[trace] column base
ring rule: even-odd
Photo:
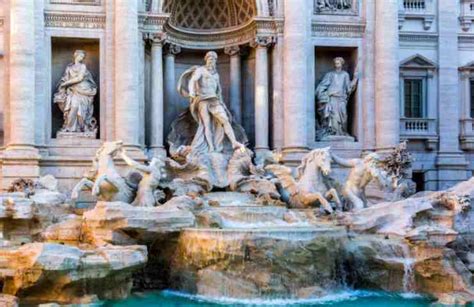
[[[27,145],[9,145],[3,152],[2,161],[1,188],[4,192],[9,188],[13,181],[20,179],[28,179],[35,180],[40,177],[40,170],[39,161],[41,157],[38,149],[33,146]]]
[[[460,182],[467,180],[467,169],[468,163],[462,153],[439,153],[436,159],[436,163],[437,171],[438,190],[443,190],[447,189]]]

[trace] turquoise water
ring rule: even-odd
[[[233,306],[239,307],[250,306],[292,306],[299,307],[322,306],[355,307],[374,307],[378,306],[389,307],[417,307],[430,306],[434,301],[415,295],[400,295],[374,292],[360,291],[349,291],[336,294],[317,299],[299,300],[235,300],[223,298],[224,299],[212,299],[169,291],[163,291],[159,292],[152,292],[140,294],[135,294],[125,301],[115,302],[108,302],[102,306],[111,307],[149,307],[153,306],[174,307]]]

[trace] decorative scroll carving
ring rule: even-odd
[[[234,56],[240,54],[240,47],[237,45],[233,45],[235,46],[225,47],[224,49],[224,53],[230,56]]]
[[[272,36],[257,36],[254,40],[250,42],[250,46],[253,48],[264,47],[269,47],[271,44],[275,42],[275,38]]]
[[[181,52],[181,47],[177,45],[173,44],[166,44],[165,50],[165,54],[177,55],[178,54]]]

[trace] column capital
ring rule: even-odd
[[[150,32],[146,32],[144,33],[143,34],[143,38],[145,41],[149,41],[152,45],[162,45],[162,47],[165,43],[167,38],[167,34],[163,32],[156,32],[154,33]]]
[[[250,46],[253,48],[266,48],[268,47],[275,42],[275,37],[271,36],[257,36],[254,40],[250,42]]]
[[[177,45],[170,43],[166,43],[164,52],[165,52],[166,55],[172,55],[174,56],[180,53],[181,51],[181,47]]]
[[[233,46],[229,46],[224,48],[224,53],[230,56],[236,56],[241,54],[241,49],[239,45],[235,45]]]

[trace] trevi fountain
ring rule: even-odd
[[[0,105],[1,122],[0,177],[0,306],[322,306],[396,306],[465,305],[474,302],[474,198],[472,113],[474,102],[474,28],[474,0],[457,0],[199,0],[1,0]]]

